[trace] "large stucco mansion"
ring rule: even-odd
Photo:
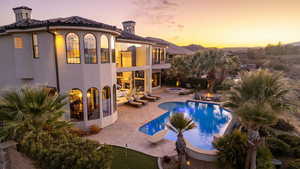
[[[0,88],[20,87],[24,85],[40,85],[51,90],[69,95],[69,101],[68,110],[64,118],[72,121],[80,127],[85,128],[95,124],[102,128],[115,122],[118,118],[117,105],[127,102],[127,96],[134,89],[140,92],[150,92],[161,85],[161,71],[171,66],[165,62],[166,56],[166,46],[142,37],[135,34],[135,21],[127,21],[123,22],[123,29],[95,21],[76,16],[43,20],[36,20],[31,18],[32,9],[22,6],[13,9],[16,20],[13,24],[2,26],[0,28]]]

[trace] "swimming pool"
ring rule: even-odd
[[[215,150],[212,144],[213,140],[215,134],[223,135],[231,120],[232,116],[230,112],[222,108],[217,104],[208,103],[200,102],[186,101],[188,102],[168,102],[160,104],[159,107],[167,111],[166,113],[140,127],[138,130],[148,135],[153,135],[158,132],[166,128],[166,124],[168,121],[171,114],[180,112],[186,114],[184,115],[192,119],[197,127],[184,133],[184,138],[195,147],[205,150]],[[174,141],[176,141],[177,136],[174,132],[169,130],[165,138]]]

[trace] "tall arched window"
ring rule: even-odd
[[[77,89],[72,89],[69,93],[70,110],[70,116],[72,121],[83,121],[84,119],[84,115],[82,94],[81,90]]]
[[[84,36],[84,52],[85,60],[85,64],[97,64],[96,43],[96,38],[93,34],[89,33]]]
[[[114,84],[113,87],[113,111],[114,113],[117,109],[117,98],[116,91],[117,93],[116,88],[116,84]]]
[[[111,54],[112,58],[112,63],[115,63],[116,61],[116,55],[115,51],[116,53],[115,48],[115,37],[113,36],[111,36],[111,42],[110,40],[111,46],[111,50],[112,56]]]
[[[101,63],[108,63],[110,62],[109,53],[109,43],[108,39],[106,35],[102,35],[101,38]]]
[[[105,117],[111,115],[111,100],[110,87],[107,86],[103,88],[102,95],[102,103],[103,117]]]
[[[97,88],[90,88],[87,92],[87,106],[88,120],[98,119],[100,118],[100,114],[99,97],[99,93]]]
[[[80,64],[80,51],[79,38],[77,34],[73,33],[68,33],[66,36],[66,49],[67,63],[72,64]]]

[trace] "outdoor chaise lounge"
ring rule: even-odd
[[[168,133],[168,129],[163,129],[165,130],[162,130],[153,135],[148,137],[148,141],[153,144],[155,144],[159,142],[164,139],[164,138],[167,134]]]
[[[162,97],[152,95],[148,92],[145,94],[150,97],[156,98],[158,100]]]
[[[143,106],[143,103],[137,102],[132,99],[129,99],[127,103],[127,104],[135,107],[139,107]]]
[[[155,98],[157,97],[153,97],[146,95],[148,94],[144,94],[144,96],[140,99],[148,100],[149,101],[153,101],[153,102],[159,99]]]
[[[134,101],[136,102],[143,103],[141,104],[145,105],[149,102],[148,101],[140,99],[139,97],[135,95],[136,96],[133,96]]]

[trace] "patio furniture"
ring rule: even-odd
[[[142,105],[146,105],[148,102],[148,101],[140,99],[139,97],[135,95],[134,97],[133,95],[134,101],[144,104]]]
[[[144,94],[144,96],[140,98],[142,99],[150,101],[154,101],[153,102],[159,99],[156,99],[158,98],[147,96],[149,95]]]
[[[162,130],[153,135],[148,137],[148,141],[153,144],[155,144],[163,140],[166,135],[167,135],[168,131],[168,129],[163,129],[165,130]]]
[[[144,105],[143,104],[139,102],[134,101],[134,100],[131,99],[129,100],[128,101],[126,104],[136,107],[140,107]]]
[[[157,100],[161,99],[161,97],[152,95],[148,92],[145,94],[150,97],[156,98]]]

